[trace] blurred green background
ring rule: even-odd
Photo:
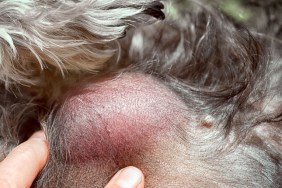
[[[244,22],[250,19],[251,15],[251,11],[246,6],[242,5],[241,1],[239,0],[213,0],[215,1],[207,0],[202,0],[203,4],[211,4],[218,7],[219,8],[227,14],[231,16],[238,21],[243,22]],[[189,0],[177,0],[172,4],[171,4],[167,7],[167,11],[173,16],[177,16],[178,10],[181,9],[189,9],[191,6],[191,1]]]
[[[196,2],[201,3],[205,5],[209,4],[215,7],[231,17],[236,21],[246,25],[249,28],[255,30],[259,32],[264,32],[276,37],[277,38],[282,39],[282,0],[193,0]],[[193,7],[191,2],[191,0],[175,0],[167,7],[167,11],[172,17],[176,18],[180,16],[179,12],[184,9],[186,10]]]

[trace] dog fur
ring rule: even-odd
[[[268,35],[249,30],[212,8],[194,3],[194,9],[171,16],[167,13],[167,21],[158,21],[152,18],[164,19],[161,2],[145,0],[62,0],[58,1],[46,0],[2,0],[0,4],[0,73],[1,88],[0,139],[2,159],[17,145],[27,139],[35,130],[44,129],[50,144],[51,154],[49,162],[34,185],[38,187],[71,186],[68,182],[72,177],[68,175],[69,171],[59,156],[65,155],[61,149],[65,147],[58,137],[59,127],[52,127],[57,105],[64,92],[83,82],[88,82],[89,78],[99,78],[108,73],[139,72],[155,77],[180,96],[192,113],[191,118],[198,121],[203,127],[207,127],[209,131],[189,128],[182,134],[189,137],[183,145],[189,145],[189,155],[186,160],[197,167],[188,172],[194,181],[174,183],[175,186],[206,187],[210,185],[222,187],[282,187],[282,99],[281,94],[282,74],[281,63],[275,42]],[[148,187],[165,187],[153,181],[148,183]],[[106,180],[101,180],[97,187],[103,186]],[[175,172],[167,172],[167,176]]]

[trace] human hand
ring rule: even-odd
[[[116,174],[110,181],[106,186],[105,188],[144,188],[144,176],[142,172],[138,169],[134,167],[127,167],[123,169],[122,169],[118,172]]]
[[[19,188],[30,187],[38,174],[42,169],[46,163],[48,158],[49,152],[47,141],[44,133],[41,131],[34,134],[25,142],[21,144],[12,150],[9,154],[0,164],[0,188]]]
[[[49,150],[46,138],[43,132],[39,131],[34,134],[25,142],[21,144],[11,151],[9,155],[0,163],[0,188],[17,188],[30,187],[38,174],[42,169],[45,165],[48,160]],[[141,171],[136,168],[132,167],[128,167],[123,169],[116,174],[105,188],[144,188],[144,177]]]

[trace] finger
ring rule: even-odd
[[[25,142],[21,144],[11,151],[11,152],[0,164],[0,188],[17,188],[30,187],[32,183],[38,174],[47,162],[49,151],[45,135],[42,131],[41,131],[32,135],[30,139]]]
[[[106,186],[105,188],[144,188],[144,176],[142,172],[138,169],[134,167],[126,167],[118,172],[111,180]]]

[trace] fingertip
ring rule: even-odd
[[[38,139],[43,141],[47,141],[45,133],[42,131],[38,131],[34,133],[29,139]]]
[[[45,133],[42,131],[37,131],[27,140],[26,144],[30,146],[29,147],[37,150],[38,162],[40,169],[42,169],[45,165],[48,159],[49,155],[49,148],[46,137]]]
[[[144,176],[142,172],[138,168],[131,166],[130,166],[121,170],[117,173],[116,174],[105,188],[144,188]]]
[[[35,133],[25,142],[24,142],[12,150],[9,154],[0,164],[0,175],[1,173],[0,182],[0,188],[4,183],[5,187],[8,182],[10,187],[30,187],[33,181],[45,165],[48,159],[49,155],[49,149],[47,141],[45,136],[43,132],[40,131]],[[16,186],[10,186],[11,183],[18,185]]]

